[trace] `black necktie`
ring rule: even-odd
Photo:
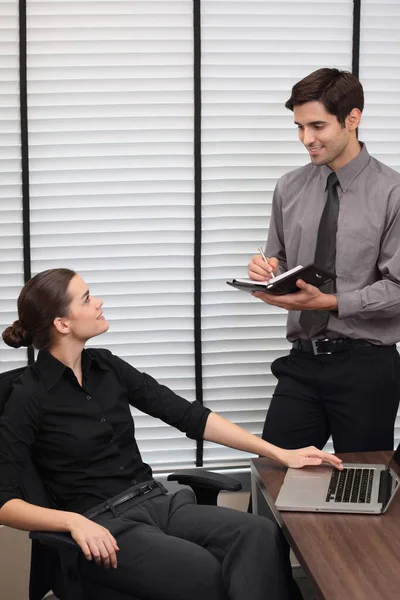
[[[335,273],[336,252],[336,238],[339,209],[339,201],[337,189],[338,179],[336,173],[332,172],[329,176],[327,182],[328,192],[327,199],[320,222],[318,232],[314,263],[319,267]],[[299,323],[303,330],[310,339],[322,332],[326,327],[329,317],[330,311],[305,310],[301,312]],[[323,293],[330,293],[334,290],[334,286],[333,282],[329,282],[320,288]]]

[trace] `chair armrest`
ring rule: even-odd
[[[167,479],[170,481],[176,481],[183,485],[188,485],[192,487],[212,489],[215,490],[238,491],[242,489],[242,485],[240,481],[232,477],[222,474],[211,472],[204,469],[195,468],[197,469],[188,469],[175,472],[170,474]]]
[[[78,545],[74,540],[69,533],[59,532],[37,531],[33,531],[29,533],[29,538],[40,542],[49,546],[55,547],[59,549],[69,549],[77,551],[80,549]]]
[[[79,557],[80,547],[73,539],[69,533],[60,532],[38,531],[29,532],[29,536],[32,541],[32,553],[31,574],[32,577],[32,564],[35,564],[34,569],[38,569],[41,576],[44,572],[44,564],[48,570],[48,558],[50,557],[53,562],[53,566],[46,584],[50,586],[57,597],[66,600],[87,600],[87,595],[84,590],[79,569]],[[54,557],[55,555],[56,561],[54,566]],[[38,573],[36,572],[35,577],[37,578]]]

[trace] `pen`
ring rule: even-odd
[[[266,258],[263,250],[261,246],[259,246],[258,249],[264,261],[268,264],[269,264],[269,260]],[[275,276],[273,272],[271,270],[271,277],[272,279],[276,277]]]

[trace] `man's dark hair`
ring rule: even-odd
[[[344,126],[346,118],[354,107],[362,112],[364,105],[364,97],[363,88],[357,77],[351,73],[333,68],[321,68],[307,76],[293,86],[291,96],[284,106],[293,111],[295,106],[304,104],[308,102],[317,101],[321,102],[328,113],[336,116],[340,124]]]

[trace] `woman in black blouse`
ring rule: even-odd
[[[283,450],[264,441],[210,411],[197,402],[188,402],[107,350],[85,349],[86,341],[107,331],[109,326],[102,311],[103,300],[91,296],[86,284],[79,275],[69,269],[54,269],[38,274],[24,286],[18,300],[19,319],[2,333],[4,341],[12,347],[33,345],[40,350],[36,363],[27,369],[16,383],[0,423],[0,523],[20,529],[68,531],[83,550],[85,575],[112,589],[160,600],[232,599],[285,600],[299,596],[291,578],[287,552],[278,528],[268,519],[222,508],[195,505],[191,491],[184,490],[170,496],[152,477],[151,468],[142,461],[134,436],[134,425],[129,406],[133,406],[176,427],[194,439],[204,439],[274,459],[291,467],[320,464],[323,460],[341,469],[340,459],[312,447],[296,450]],[[24,458],[30,453],[57,509],[47,509],[25,502],[19,485]]]

